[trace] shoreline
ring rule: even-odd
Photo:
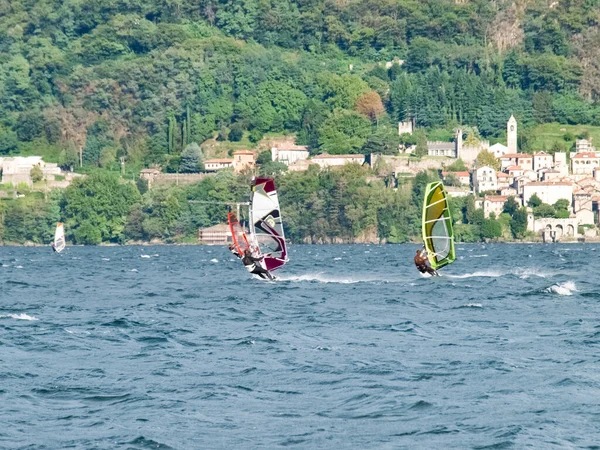
[[[97,245],[74,244],[67,244],[67,247],[117,247],[138,246],[142,247],[157,246],[188,246],[217,247],[226,246],[227,244],[178,243],[152,242],[129,242],[124,244],[110,243],[101,243]],[[589,238],[582,241],[575,240],[571,240],[547,243],[542,241],[503,241],[481,242],[455,242],[455,245],[481,245],[498,244],[515,245],[519,244],[530,245],[582,244],[600,244],[600,237],[596,237],[592,239]],[[351,243],[320,243],[316,244],[306,243],[290,243],[289,245],[297,246],[302,245],[312,246],[331,245],[379,245],[384,246],[407,245],[422,245],[422,242],[408,242],[397,244],[366,242],[355,242]],[[50,247],[50,244],[41,244],[29,242],[25,243],[4,243],[0,244],[0,248],[19,247]]]

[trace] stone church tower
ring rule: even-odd
[[[513,154],[517,153],[517,121],[512,114],[507,123],[507,146],[509,154]]]

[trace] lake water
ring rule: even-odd
[[[290,447],[312,449],[557,448],[600,448],[600,284],[600,246],[588,244],[558,245],[462,245],[457,246],[459,259],[438,278],[424,278],[411,263],[416,246],[292,246],[289,264],[277,273],[281,280],[272,284],[252,278],[224,247],[69,247],[59,256],[47,248],[0,248],[0,448],[55,449],[241,449]]]

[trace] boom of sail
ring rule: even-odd
[[[275,188],[274,180],[270,178],[257,178],[253,181],[252,188],[252,198],[250,210],[251,244],[255,245],[258,249],[260,254],[265,256],[263,262],[266,269],[270,271],[277,269],[284,265],[287,261],[287,250],[277,192]]]
[[[55,232],[54,241],[54,248],[57,253],[59,253],[64,249],[66,245],[64,232],[64,228],[63,223],[59,222],[57,225]]]
[[[434,182],[427,185],[425,193],[422,218],[422,232],[424,244],[427,252],[429,261],[433,269],[438,269],[455,261],[455,256],[454,237],[452,225],[452,218],[450,212],[446,193],[442,182]]]

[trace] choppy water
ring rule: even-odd
[[[598,281],[600,246],[582,245],[458,245],[459,260],[438,278],[424,278],[411,265],[415,246],[295,246],[277,284],[255,280],[221,247],[150,247],[70,248],[56,256],[47,248],[0,248],[0,448],[46,449],[240,449],[288,447],[317,449],[550,448],[596,448],[600,441],[600,288]]]

